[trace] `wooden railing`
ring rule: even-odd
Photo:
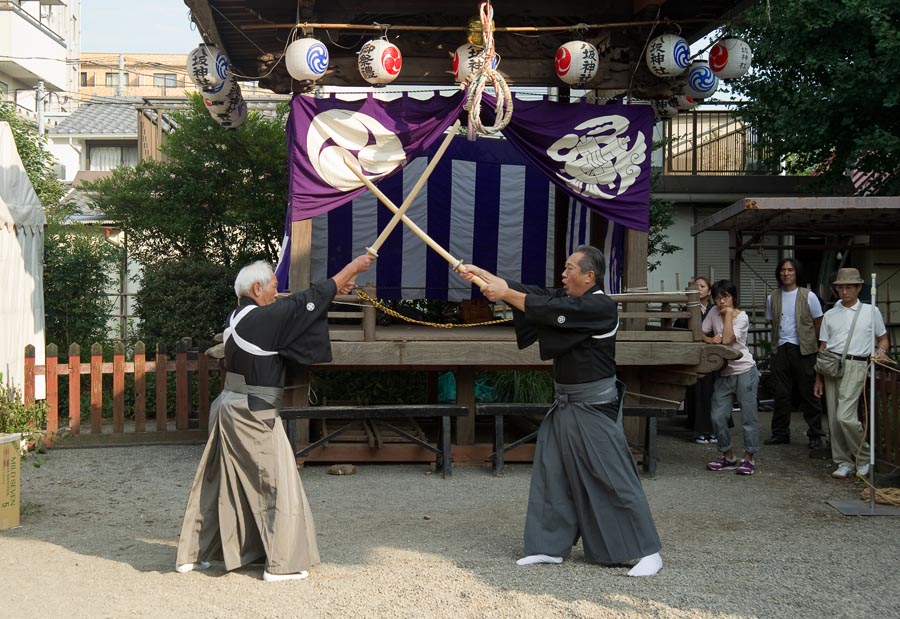
[[[103,430],[103,375],[112,375],[112,433],[121,434],[125,432],[126,375],[132,375],[134,433],[167,432],[169,413],[174,412],[175,430],[188,430],[194,388],[190,389],[190,376],[195,376],[196,385],[198,428],[204,435],[208,427],[210,404],[210,373],[219,371],[218,362],[204,354],[191,351],[187,342],[183,341],[177,344],[174,360],[170,359],[163,345],[158,346],[154,354],[147,355],[142,341],[135,343],[132,361],[126,361],[124,343],[115,343],[112,362],[104,362],[102,345],[92,345],[90,360],[82,363],[80,345],[74,344],[68,348],[68,363],[60,363],[58,347],[54,344],[47,345],[45,365],[36,365],[34,346],[26,346],[25,361],[24,400],[27,405],[34,402],[36,376],[44,376],[46,380],[47,432],[55,435],[59,430],[59,382],[62,377],[68,377],[64,383],[68,391],[68,431],[74,435],[82,434],[82,375],[89,375],[89,433],[100,434]],[[148,430],[147,379],[150,375],[155,378],[155,404]],[[174,374],[175,394],[174,403],[169,401],[168,384],[170,374]]]
[[[900,376],[897,372],[878,369],[876,373],[875,450],[876,461],[883,462],[896,466],[900,466],[900,403],[897,398],[900,394]],[[869,393],[867,384],[865,393],[866,399]],[[863,414],[868,415],[867,409]]]

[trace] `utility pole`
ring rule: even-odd
[[[119,53],[118,74],[117,97],[123,97],[124,70],[124,53]]]
[[[44,121],[43,108],[44,86],[43,81],[38,81],[36,93],[36,110],[38,122],[38,127],[39,135],[43,137],[44,135]]]

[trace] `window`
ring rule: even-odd
[[[118,80],[119,72],[113,73],[105,73],[105,85],[109,87],[114,86],[118,86]],[[124,86],[129,86],[129,74],[124,72]]]
[[[0,100],[4,99],[9,90],[8,89],[8,84],[4,82],[0,81]]]
[[[153,86],[158,87],[177,87],[177,76],[173,73],[153,73]]]
[[[133,167],[138,161],[138,153],[136,145],[117,146],[97,145],[89,145],[88,156],[90,170],[111,170],[123,166]]]
[[[87,72],[81,72],[80,75],[80,84],[83,88],[84,87],[88,86],[88,76]]]

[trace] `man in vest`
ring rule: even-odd
[[[772,354],[770,368],[774,386],[774,410],[771,427],[772,435],[763,442],[768,445],[790,444],[790,424],[794,398],[796,393],[808,428],[807,433],[810,448],[824,448],[827,443],[822,421],[822,412],[820,404],[813,394],[816,376],[815,365],[819,334],[823,313],[819,299],[810,289],[797,286],[802,273],[802,265],[794,257],[780,260],[776,269],[776,278],[780,285],[767,299],[766,317],[771,323]]]

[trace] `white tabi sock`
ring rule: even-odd
[[[537,554],[523,557],[516,561],[517,565],[521,566],[537,564],[559,564],[563,562],[563,557],[551,556],[544,554]]]
[[[181,573],[188,573],[195,570],[200,571],[207,570],[210,566],[210,562],[200,562],[198,563],[188,563],[176,566],[176,572]]]
[[[302,571],[297,573],[283,574],[272,574],[264,570],[263,575],[263,580],[266,582],[276,582],[305,579],[309,576],[308,571]]]
[[[659,553],[655,553],[644,557],[627,573],[628,576],[635,577],[656,576],[663,567],[663,563]]]

